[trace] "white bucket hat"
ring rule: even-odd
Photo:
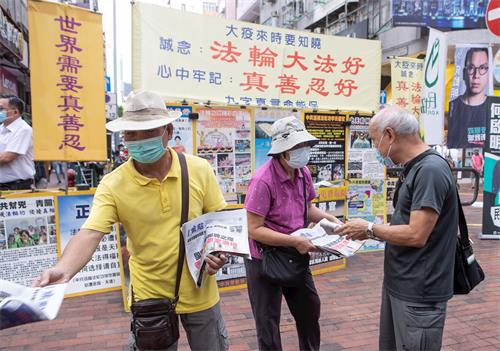
[[[128,97],[125,103],[123,116],[107,123],[106,128],[112,132],[144,130],[154,129],[171,123],[177,119],[183,114],[179,111],[168,111],[162,97],[154,92],[146,91],[142,91],[135,94],[132,92]]]
[[[289,116],[274,122],[271,128],[272,138],[271,148],[268,153],[268,156],[276,155],[289,150],[301,143],[307,142],[312,146],[319,142],[319,140],[308,132],[307,131],[304,125],[299,119],[294,116]]]

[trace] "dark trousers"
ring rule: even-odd
[[[0,183],[0,190],[29,190],[33,184],[33,179],[28,179],[24,180],[20,180],[6,183]]]
[[[260,273],[261,260],[255,259],[251,260],[245,260],[247,279],[248,293],[256,325],[259,350],[282,350],[280,331],[280,321],[282,296],[284,296],[291,313],[295,319],[299,342],[299,346],[300,350],[319,350],[320,346],[320,328],[319,324],[320,312],[320,300],[315,287],[311,273],[309,272],[303,284],[296,287],[285,287],[274,284],[261,276]]]

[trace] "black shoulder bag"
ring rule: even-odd
[[[133,288],[131,289],[132,295],[132,304],[131,309],[132,315],[131,330],[135,338],[135,344],[138,350],[163,350],[174,344],[179,338],[179,323],[178,316],[175,311],[179,296],[179,290],[185,253],[184,239],[180,231],[179,246],[179,251],[174,298],[152,298],[139,301],[135,301],[134,297]],[[187,165],[184,154],[178,153],[179,162],[181,167],[182,211],[180,227],[188,220],[189,201],[189,189]]]
[[[460,202],[460,198],[457,189],[457,196],[459,204],[459,224],[460,234],[457,238],[454,273],[454,294],[467,294],[485,278],[485,275],[481,267],[475,257],[469,238],[467,225],[463,210]]]
[[[260,244],[262,251],[261,276],[275,284],[287,287],[297,286],[304,283],[306,275],[308,271],[310,258],[309,254],[302,254],[293,247],[275,246],[271,246]],[[306,192],[306,182],[304,172],[301,170],[303,177],[304,207],[304,227],[307,227],[307,208],[308,204]]]
[[[468,229],[459,194],[458,189],[456,189],[459,215],[459,227],[460,235],[457,235],[455,259],[454,272],[454,294],[467,294],[485,278],[484,272],[475,258],[468,234]],[[434,152],[426,151],[415,158],[406,166],[396,186],[395,194],[393,202],[395,208],[400,187],[414,164],[431,154],[441,157],[449,165],[445,158]]]

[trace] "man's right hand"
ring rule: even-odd
[[[296,237],[296,239],[294,247],[302,254],[306,254],[310,252],[314,252],[318,250],[315,245],[313,245],[311,241],[309,239],[302,237]]]
[[[46,270],[39,275],[32,283],[32,287],[43,287],[49,285],[57,284],[66,283],[71,279],[70,275],[61,269],[56,267],[53,267]]]

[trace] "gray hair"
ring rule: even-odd
[[[387,106],[376,114],[371,120],[370,124],[374,126],[378,129],[380,133],[383,133],[385,129],[389,127],[393,129],[397,135],[413,135],[419,133],[419,123],[416,117],[410,112],[397,106]]]

